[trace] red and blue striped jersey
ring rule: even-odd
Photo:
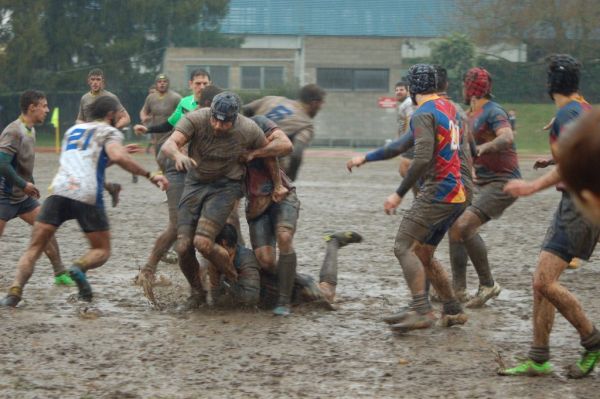
[[[461,124],[457,109],[449,100],[433,95],[420,105],[413,115],[410,124],[415,137],[416,147],[415,146],[416,156],[419,156],[419,142],[422,138],[434,140],[433,152],[428,169],[422,179],[421,194],[424,198],[435,202],[452,203],[465,203],[465,192],[461,176],[461,162],[459,154],[462,132]]]

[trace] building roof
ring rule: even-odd
[[[454,17],[456,11],[458,0],[230,0],[230,12],[222,22],[221,32],[227,34],[254,35],[341,36],[422,37],[439,37],[460,29]]]

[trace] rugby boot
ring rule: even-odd
[[[457,299],[460,303],[465,303],[471,300],[472,298],[468,293],[466,289],[455,290],[455,295]]]
[[[336,239],[340,248],[352,243],[360,243],[362,240],[362,236],[354,231],[343,231],[325,235],[324,240],[328,242],[334,239]]]
[[[461,325],[465,324],[468,320],[468,316],[463,312],[459,312],[461,313],[453,314],[446,314],[442,313],[440,320],[440,326],[445,327],[450,327],[456,325]]]
[[[336,286],[326,282],[320,282],[319,284],[318,282],[318,287],[321,292],[324,299],[330,303],[332,303],[335,301],[336,287]]]
[[[92,289],[91,286],[87,280],[86,274],[80,268],[76,266],[72,266],[69,270],[70,276],[76,284],[79,290],[79,299],[84,301],[91,302],[93,297]]]
[[[395,324],[391,324],[390,327],[394,332],[403,333],[413,330],[420,329],[424,329],[432,327],[435,323],[436,319],[433,311],[422,314],[416,311],[408,311],[406,315],[401,322]]]
[[[575,269],[579,268],[581,264],[581,260],[578,258],[573,258],[567,267],[569,269]]]
[[[288,305],[279,305],[275,307],[272,312],[274,316],[278,316],[283,317],[289,316],[291,313],[290,306]]]
[[[194,310],[199,308],[206,303],[206,298],[204,294],[199,292],[194,292],[181,304],[177,306],[177,311],[187,311]]]
[[[383,321],[388,324],[396,324],[400,322],[406,318],[410,313],[414,311],[410,306],[407,306],[400,308],[399,311],[390,315],[382,317],[382,321]]]
[[[568,367],[567,376],[569,378],[575,379],[579,379],[584,377],[590,374],[593,370],[596,364],[600,359],[600,351],[587,351],[587,350],[582,353],[581,359],[576,362]]]
[[[106,189],[109,194],[111,198],[111,201],[112,207],[116,207],[118,205],[120,198],[120,193],[122,189],[121,185],[117,183],[107,183],[106,185]]]
[[[0,306],[9,307],[16,307],[21,300],[22,292],[22,291],[21,287],[10,287],[9,292],[5,297],[0,300]]]
[[[497,373],[502,376],[540,376],[549,375],[553,373],[553,365],[548,361],[541,363],[537,363],[530,359],[527,360],[527,361],[512,368],[504,368],[498,369]]]
[[[489,300],[498,296],[503,288],[499,285],[496,281],[492,287],[480,285],[478,290],[476,294],[464,305],[468,308],[477,308],[481,307]]]
[[[71,286],[75,286],[75,282],[72,280],[67,271],[65,271],[55,276],[54,281],[55,285]]]

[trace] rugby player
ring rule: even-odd
[[[557,188],[562,192],[561,201],[546,234],[539,257],[533,280],[533,341],[526,361],[514,367],[499,370],[500,375],[544,375],[553,373],[553,366],[549,361],[550,357],[549,340],[557,310],[573,325],[579,334],[584,351],[579,361],[570,366],[567,375],[571,378],[583,378],[591,372],[600,358],[600,333],[585,313],[580,302],[566,287],[560,284],[559,278],[574,256],[587,261],[592,254],[600,235],[600,228],[584,217],[577,209],[571,195],[564,188],[557,168],[532,181],[516,180],[507,183],[504,191],[515,196],[527,196],[558,184]],[[569,55],[558,54],[550,57],[547,72],[547,84],[548,92],[558,109],[549,134],[551,148],[554,153],[560,153],[559,138],[571,123],[591,108],[579,92],[579,85],[581,64]]]
[[[392,330],[399,332],[406,332],[414,329],[431,327],[436,321],[425,288],[425,279],[429,280],[444,302],[440,325],[445,326],[464,324],[468,319],[456,298],[449,280],[443,268],[433,257],[436,247],[452,224],[465,208],[466,198],[464,186],[461,180],[459,151],[461,142],[461,135],[457,111],[453,104],[437,95],[437,74],[434,66],[426,64],[416,64],[411,67],[408,74],[409,88],[413,102],[418,106],[410,121],[410,126],[415,142],[415,157],[411,164],[407,175],[396,192],[389,196],[384,203],[384,209],[387,214],[393,214],[405,195],[418,180],[422,179],[421,191],[414,201],[410,211],[404,215],[397,234],[394,249],[412,295],[411,309],[403,313],[403,317],[391,325]]]
[[[300,89],[298,101],[278,96],[267,96],[244,105],[243,112],[245,116],[263,115],[276,123],[288,135],[294,146],[293,152],[287,157],[281,160],[283,168],[289,178],[293,181],[297,179],[299,169],[301,165],[304,151],[310,144],[314,136],[314,125],[313,121],[324,103],[325,91],[315,84],[307,84]]]
[[[159,174],[152,174],[132,159],[122,144],[123,135],[114,127],[121,109],[118,99],[110,96],[100,96],[89,107],[86,112],[93,121],[75,125],[66,132],[63,140],[60,161],[60,167],[52,182],[50,189],[51,195],[46,199],[34,225],[31,241],[28,248],[19,260],[15,278],[7,296],[0,301],[0,305],[14,307],[20,302],[24,287],[33,273],[35,263],[46,246],[62,223],[71,219],[76,219],[89,242],[91,248],[84,256],[74,262],[69,271],[70,276],[78,286],[80,300],[91,301],[94,296],[86,275],[88,270],[100,267],[108,260],[110,253],[110,236],[108,220],[104,209],[102,195],[105,170],[109,163],[114,163],[133,174],[143,176],[164,190],[168,185],[167,179]]]
[[[267,142],[261,129],[250,119],[238,114],[241,107],[239,97],[231,92],[222,92],[215,97],[210,108],[199,109],[188,113],[177,123],[175,130],[163,146],[161,151],[174,162],[177,170],[187,172],[184,189],[182,194],[177,217],[178,223],[178,240],[176,245],[180,266],[194,293],[200,296],[206,295],[201,285],[198,262],[189,258],[195,258],[193,247],[199,250],[204,257],[214,265],[225,265],[225,271],[234,281],[237,274],[224,249],[214,242],[216,235],[220,232],[237,201],[242,197],[242,182],[245,172],[245,164],[240,158],[244,152],[266,146]],[[181,152],[182,148],[189,143],[188,156]]]
[[[21,94],[19,102],[21,113],[18,119],[7,125],[0,137],[0,235],[1,237],[7,222],[18,217],[32,226],[41,208],[38,201],[40,194],[34,183],[33,175],[36,135],[34,124],[42,124],[49,110],[45,93],[34,90],[27,90]],[[75,285],[67,273],[60,257],[59,248],[54,236],[43,249],[52,264],[56,285]]]
[[[416,108],[410,97],[408,89],[408,84],[404,81],[398,81],[395,86],[395,93],[398,105],[397,107],[398,137],[400,137],[408,131],[410,119]],[[406,176],[410,163],[414,156],[414,152],[411,149],[401,155],[400,159],[399,172],[403,179]],[[416,197],[417,191],[417,186],[414,186],[413,191]]]
[[[476,144],[476,156],[474,160],[476,190],[472,203],[458,219],[450,231],[450,256],[453,274],[457,276],[454,281],[461,283],[454,288],[458,291],[466,289],[465,275],[468,257],[470,258],[479,277],[479,287],[477,293],[467,302],[466,307],[481,307],[489,300],[499,295],[501,287],[493,278],[489,264],[486,246],[478,231],[482,225],[501,216],[505,209],[516,201],[514,197],[503,192],[503,188],[508,180],[520,178],[520,173],[513,133],[507,113],[496,103],[491,100],[492,78],[484,68],[472,68],[465,74],[463,90],[465,104],[470,105],[469,125]]]

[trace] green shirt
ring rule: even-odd
[[[181,99],[176,108],[168,119],[169,124],[175,126],[182,117],[185,114],[196,109],[198,105],[196,100],[193,95],[191,95]]]

